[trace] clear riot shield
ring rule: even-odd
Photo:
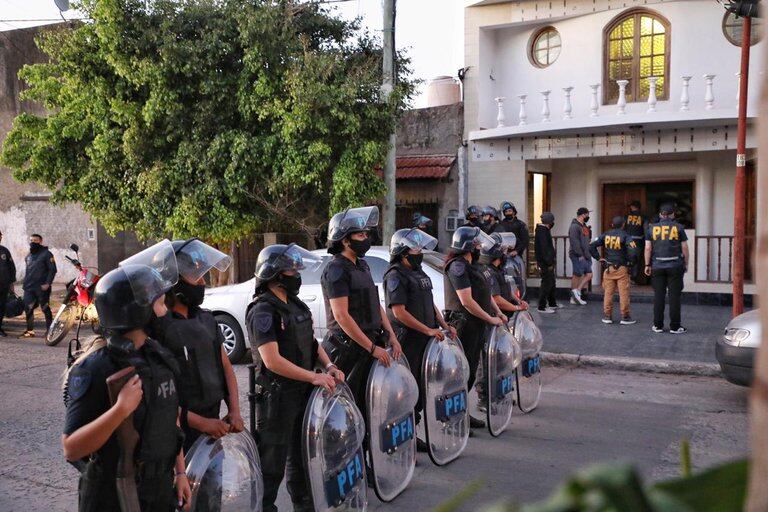
[[[485,368],[486,372],[487,426],[490,434],[495,437],[499,435],[506,429],[510,422],[515,404],[515,374],[523,356],[518,344],[512,333],[507,326],[495,326],[492,331],[486,346],[486,361]]]
[[[303,420],[302,449],[315,510],[319,512],[340,510],[353,511],[364,511],[367,507],[367,489],[363,443],[365,435],[365,425],[363,416],[355,404],[351,391],[345,383],[337,383],[335,390],[332,394],[320,387],[313,389]]]
[[[518,405],[521,411],[528,413],[535,409],[539,402],[542,384],[541,377],[541,359],[540,354],[543,344],[543,337],[541,332],[528,311],[521,311],[516,314],[512,323],[514,327],[513,332],[521,347],[523,359],[521,364],[516,373]]]
[[[425,350],[422,371],[424,395],[424,424],[429,456],[433,463],[439,466],[445,465],[459,457],[465,448],[469,437],[468,391],[469,365],[459,340],[450,338],[447,332],[443,342],[432,337]]]
[[[370,442],[369,446],[374,488],[377,497],[384,502],[390,502],[405,489],[410,482],[415,468],[416,452],[415,418],[414,409],[418,400],[418,386],[405,358],[402,354],[398,360],[392,358],[390,366],[386,367],[377,360],[371,368],[368,379],[366,393],[369,435]],[[392,352],[388,349],[391,357]]]
[[[262,510],[263,490],[262,474],[257,447],[251,434],[246,430],[239,433],[226,435],[216,440],[207,435],[200,436],[190,449],[186,456],[186,470],[192,491],[191,508],[192,512],[226,512],[247,511],[256,512]]]

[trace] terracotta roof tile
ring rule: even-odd
[[[397,169],[396,174],[396,178],[401,180],[416,179],[443,179],[447,177],[456,159],[456,155],[430,155],[428,156],[407,156],[397,157],[396,162]],[[382,174],[380,167],[376,173]]]

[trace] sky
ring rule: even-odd
[[[404,49],[411,58],[414,77],[423,81],[413,102],[415,109],[426,106],[424,90],[429,79],[443,75],[455,76],[463,64],[463,8],[470,0],[398,0],[397,5],[396,30],[396,44],[399,49]],[[62,18],[53,0],[0,0],[0,31],[52,22]],[[348,0],[331,4],[331,8],[346,18],[351,19],[360,16],[365,27],[373,33],[381,34],[382,23],[381,0]],[[79,17],[77,12],[69,11],[62,14],[67,18]],[[47,20],[43,21],[20,21],[16,20]]]

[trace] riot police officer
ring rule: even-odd
[[[287,472],[287,488],[296,511],[310,511],[314,510],[303,463],[301,439],[303,417],[313,386],[321,386],[332,392],[337,382],[343,382],[344,374],[330,360],[327,354],[314,338],[311,313],[307,305],[297,297],[301,284],[300,270],[311,264],[319,265],[322,259],[294,244],[286,245],[278,244],[264,248],[258,255],[255,273],[255,298],[248,309],[246,322],[257,368],[256,415],[256,432],[264,482],[263,511],[268,512],[276,511],[275,502],[280,484]],[[315,373],[317,362],[329,373]]]
[[[147,336],[145,329],[153,312],[164,314],[164,294],[174,285],[176,272],[171,243],[166,241],[168,250],[162,260],[169,264],[159,269],[140,263],[126,264],[104,275],[96,285],[94,299],[105,339],[99,340],[73,365],[67,377],[68,404],[62,442],[65,458],[81,467],[78,511],[121,512],[120,501],[137,501],[142,511],[172,512],[182,505],[188,510],[191,494],[181,447],[183,435],[177,425],[179,404],[175,374],[177,367],[172,355],[157,342]],[[126,367],[134,367],[135,373],[123,386],[111,402],[106,379]],[[132,457],[135,477],[116,482],[118,462],[121,457]],[[138,446],[121,445],[115,434],[116,429],[132,427],[138,432]]]
[[[365,412],[365,388],[369,371],[375,358],[388,367],[391,358],[384,347],[388,341],[393,348],[393,356],[400,357],[401,348],[385,312],[379,302],[378,288],[374,282],[368,264],[363,258],[371,246],[368,231],[378,225],[378,208],[374,206],[349,209],[334,215],[329,223],[328,240],[328,252],[334,256],[324,270],[321,279],[325,305],[328,331],[323,342],[323,346],[334,364],[343,371],[360,410]]]
[[[429,341],[433,337],[443,341],[444,333],[438,326],[450,332],[454,338],[457,333],[453,327],[448,326],[433,300],[431,278],[422,270],[423,250],[432,250],[437,244],[437,239],[418,229],[401,229],[393,234],[390,245],[390,265],[384,275],[387,315],[396,333],[412,372],[419,386],[419,398],[416,409],[416,422],[420,421],[420,412],[423,408],[424,392],[421,374],[424,352]],[[420,450],[424,446],[418,442]]]
[[[182,401],[181,425],[185,435],[184,448],[186,452],[203,432],[216,439],[230,432],[240,432],[245,428],[240,411],[238,388],[234,371],[223,346],[223,336],[216,320],[211,312],[200,307],[204,299],[205,287],[204,276],[213,268],[224,272],[232,262],[230,257],[196,238],[172,241],[178,265],[179,280],[166,295],[166,304],[170,310],[167,314],[155,318],[151,325],[151,333],[166,348],[172,352],[180,368],[179,384]],[[228,414],[224,419],[220,419],[221,401],[226,401]]]
[[[482,211],[482,217],[481,228],[486,234],[490,234],[496,231],[498,226],[499,216],[498,211],[494,207],[490,206],[485,206]]]
[[[501,311],[506,314],[528,309],[528,304],[524,301],[517,298],[513,293],[511,284],[508,280],[504,270],[507,255],[509,250],[516,245],[516,237],[511,233],[493,233],[491,236],[495,243],[490,249],[485,250],[481,250],[480,259],[480,263],[487,266],[491,274],[491,295],[493,300]]]
[[[432,219],[423,215],[419,212],[415,212],[413,218],[412,227],[425,231],[431,227],[432,227],[433,223]]]
[[[481,223],[480,219],[481,211],[479,207],[475,205],[471,205],[466,209],[465,216],[465,226],[476,227],[481,227]]]
[[[687,241],[687,237],[684,226],[676,221],[674,217],[675,206],[671,202],[661,205],[659,214],[660,218],[658,222],[649,224],[646,233],[646,240],[644,256],[645,260],[645,274],[650,277],[654,292],[654,319],[651,331],[658,333],[663,332],[665,301],[668,292],[669,298],[670,333],[677,334],[684,334],[688,330],[681,325],[681,297],[684,275],[687,270],[689,258],[689,251]]]
[[[602,234],[590,243],[589,248],[590,256],[604,264],[603,278],[604,300],[604,314],[601,322],[612,325],[613,297],[614,292],[618,287],[622,325],[630,325],[637,322],[630,315],[630,270],[636,259],[636,247],[633,237],[624,231],[625,219],[621,216],[617,216],[612,219],[612,229]],[[603,256],[601,257],[597,249],[603,247]]]
[[[496,243],[478,228],[465,226],[455,230],[452,239],[451,248],[447,256],[445,266],[445,283],[444,287],[447,321],[456,328],[469,364],[470,375],[468,381],[468,389],[472,388],[484,343],[488,326],[502,325],[508,321],[491,297],[491,271],[479,263],[481,248],[488,250]],[[470,427],[479,428],[484,427],[484,421],[470,417]]]
[[[635,243],[636,247],[635,256],[635,262],[631,267],[631,279],[637,283],[639,279],[643,279],[643,274],[642,270],[643,266],[645,239],[645,219],[641,211],[641,205],[640,201],[632,201],[629,205],[629,212],[626,217],[626,221],[625,230]]]

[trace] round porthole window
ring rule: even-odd
[[[541,68],[547,67],[556,61],[560,54],[561,50],[561,38],[559,33],[555,28],[550,26],[542,29],[536,33],[532,39],[531,46],[531,59],[534,65]]]

